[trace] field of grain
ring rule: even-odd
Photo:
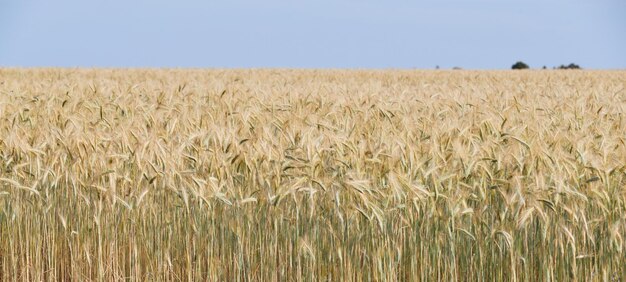
[[[96,280],[163,281],[344,281],[618,281],[626,277],[626,71],[420,71],[270,70],[174,70],[0,69],[0,281],[83,281]]]

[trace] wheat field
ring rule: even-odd
[[[626,272],[626,71],[502,71],[228,70],[0,69],[0,281],[576,281],[624,281]]]

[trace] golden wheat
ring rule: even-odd
[[[0,77],[0,281],[110,280],[309,281],[319,280],[452,281],[607,281],[626,277],[626,117],[626,71],[359,71],[267,70],[138,70],[2,69]]]

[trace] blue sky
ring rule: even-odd
[[[585,68],[626,69],[626,0],[440,0],[418,1],[399,0],[377,1],[370,0],[262,1],[233,0],[229,1],[91,0],[0,0],[0,66],[123,67],[204,67],[213,68],[278,67],[301,68],[425,68],[450,68],[457,66],[469,69],[507,69],[518,59],[528,63],[531,67],[552,66],[574,62]]]

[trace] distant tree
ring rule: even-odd
[[[541,68],[544,70],[548,69],[547,68],[545,65]]]
[[[580,69],[582,68],[578,65],[573,63],[568,64],[570,65],[561,65],[557,68],[560,69]]]
[[[530,67],[527,64],[521,61],[516,62],[513,66],[512,64],[512,69],[527,69]]]

